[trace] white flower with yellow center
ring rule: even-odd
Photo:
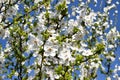
[[[6,14],[7,17],[12,17],[12,16],[17,14],[18,9],[19,9],[17,4],[9,8],[6,12],[7,16]]]

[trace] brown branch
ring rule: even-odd
[[[44,59],[44,51],[42,53],[42,57],[41,64],[39,70],[40,68],[39,76],[39,80],[42,80],[42,66]],[[45,45],[46,41],[45,39],[43,46]],[[44,46],[43,49],[44,50]]]

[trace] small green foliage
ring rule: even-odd
[[[37,22],[35,22],[34,21],[33,26],[37,26]]]
[[[98,24],[96,23],[93,25],[96,27],[98,27]]]
[[[99,54],[103,53],[101,52],[104,51],[105,47],[103,43],[100,43],[96,45],[96,48],[95,53]]]
[[[72,53],[73,58],[74,57],[76,52],[76,50],[73,50]]]
[[[43,53],[44,51],[43,47],[41,45],[39,49],[39,54]]]
[[[84,80],[90,80],[90,78],[88,77],[84,77]]]
[[[10,80],[13,76],[15,72],[15,70],[12,70],[10,74],[9,73],[8,78],[10,78]]]
[[[74,45],[79,48],[81,47],[80,42],[80,40],[75,40],[74,42],[75,44]]]
[[[59,19],[58,17],[54,18],[51,18],[52,23],[58,23]]]
[[[83,57],[80,53],[79,55],[76,56],[76,61],[82,61]]]
[[[65,72],[63,69],[62,65],[59,65],[56,69],[55,67],[55,72],[58,74],[64,74]]]
[[[66,8],[66,1],[64,0],[63,3],[62,3],[57,6],[56,5],[56,10],[60,11]]]
[[[51,1],[52,0],[43,0],[43,5],[44,3],[45,7],[48,7]]]
[[[97,76],[94,70],[91,74],[91,78],[95,79]]]
[[[61,11],[61,13],[63,16],[67,16],[68,9],[66,7],[65,9]]]
[[[104,16],[103,21],[104,22],[106,22],[107,18],[108,17]]]
[[[45,14],[45,18],[48,19],[49,18],[49,14],[48,10]]]
[[[24,10],[25,12],[29,12],[29,8],[26,7]]]
[[[67,14],[68,10],[66,7],[66,1],[64,0],[62,3],[57,6],[56,5],[56,10],[57,10],[64,16],[68,15]]]
[[[63,36],[57,36],[56,39],[58,40],[59,44],[63,44],[61,43],[66,41],[66,36],[62,35]]]
[[[77,33],[79,30],[77,27],[74,27],[73,30],[73,34]]]
[[[70,73],[66,72],[65,75],[65,80],[71,80],[72,77]]]
[[[76,56],[76,60],[75,61],[77,65],[81,65],[80,64],[84,57],[80,54],[79,54],[77,55]]]
[[[41,33],[43,36],[44,40],[47,40],[49,38],[50,34],[47,30]]]
[[[27,80],[27,77],[25,77],[21,80]]]
[[[91,79],[87,77],[85,78],[84,76],[84,80],[89,80]]]

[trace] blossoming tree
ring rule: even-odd
[[[116,25],[119,2],[119,0],[80,0],[22,0],[0,0],[0,37],[2,41],[6,42],[4,47],[1,43],[0,52],[0,75],[2,80],[94,80],[98,78],[100,74],[104,74],[107,80],[116,79],[114,80],[119,80],[120,76],[117,72],[120,70],[120,66],[115,65],[114,70],[111,66],[113,62],[117,59],[115,52],[120,42],[120,35]],[[115,18],[110,18],[113,16]]]

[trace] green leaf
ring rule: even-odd
[[[82,61],[83,57],[83,56],[79,54],[79,55],[76,56],[76,61]]]
[[[8,78],[12,78],[13,74],[14,76],[15,70],[12,70],[10,74],[9,73]]]
[[[66,36],[62,35],[63,36],[57,36],[56,39],[58,40],[59,44],[63,44],[61,43],[66,41]]]
[[[65,9],[61,11],[61,13],[63,16],[67,16],[68,9],[66,7]]]
[[[96,45],[96,48],[95,53],[99,54],[103,53],[101,52],[104,51],[105,47],[103,43],[100,43]]]
[[[58,74],[64,74],[65,72],[63,69],[62,65],[59,65],[56,69],[55,67],[55,72]]]
[[[44,32],[42,32],[42,34],[45,40],[47,40],[49,38],[50,34],[47,30]]]
[[[74,27],[73,30],[73,34],[77,33],[79,30],[77,27]]]
[[[43,0],[43,5],[44,3],[45,7],[48,7],[51,1],[52,0]]]
[[[63,3],[62,3],[57,6],[56,5],[56,10],[61,11],[66,8],[66,1],[64,0]]]
[[[54,23],[58,24],[59,18],[57,17],[53,18],[51,18],[51,22]]]
[[[90,80],[90,78],[88,77],[84,77],[84,80]]]
[[[76,65],[80,65],[80,64],[84,57],[83,56],[79,54],[80,55],[76,55],[76,60],[75,61]]]
[[[49,18],[49,13],[50,12],[46,11],[45,16],[46,20],[47,19]]]
[[[39,54],[43,53],[44,51],[44,50],[41,45],[39,49]]]
[[[93,25],[96,27],[98,27],[98,24],[96,23]]]
[[[70,73],[66,72],[65,76],[65,80],[71,80],[72,77]]]

